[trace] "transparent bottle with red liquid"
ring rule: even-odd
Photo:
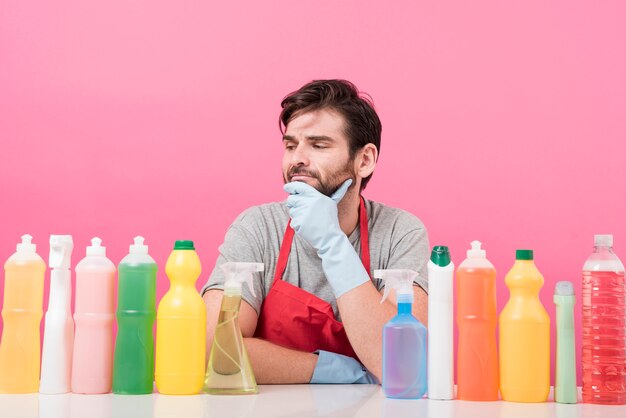
[[[613,235],[594,235],[594,250],[585,263],[583,269],[582,303],[583,307],[583,340],[582,355],[583,377],[582,393],[584,402],[599,404],[626,404],[626,299],[624,266],[613,250]]]

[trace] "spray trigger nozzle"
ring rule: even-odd
[[[237,262],[226,262],[219,267],[224,271],[225,277],[224,289],[225,293],[238,294],[240,295],[242,291],[242,284],[246,283],[253,296],[256,297],[253,284],[253,277],[252,273],[263,271],[264,267],[263,263]]]
[[[380,303],[383,303],[387,298],[391,289],[395,289],[398,301],[409,303],[413,303],[413,281],[419,275],[416,271],[408,269],[388,269],[386,270],[374,270],[374,278],[380,279],[385,281],[385,285],[382,298]]]
[[[58,268],[63,269],[70,269],[71,254],[73,249],[73,240],[71,235],[50,235],[50,244],[49,267],[54,269]]]

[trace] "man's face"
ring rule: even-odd
[[[346,179],[352,178],[354,188],[356,179],[354,160],[350,159],[348,140],[344,133],[344,118],[331,110],[322,109],[301,114],[290,121],[283,137],[284,152],[282,167],[284,182],[300,181],[308,184],[327,196],[331,196]]]

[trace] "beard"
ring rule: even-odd
[[[328,174],[326,178],[322,178],[319,172],[300,166],[294,166],[288,169],[287,175],[283,174],[283,180],[285,184],[291,181],[291,177],[298,175],[305,175],[315,179],[315,184],[309,184],[318,191],[326,196],[331,197],[347,179],[352,179],[353,183],[348,190],[354,187],[356,182],[356,174],[353,165],[353,161],[349,161],[337,170]]]

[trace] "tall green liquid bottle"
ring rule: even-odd
[[[118,307],[116,313],[118,328],[114,357],[112,391],[117,394],[148,394],[153,392],[154,364],[154,345],[153,326],[156,315],[156,280],[157,266],[154,260],[148,254],[148,247],[143,245],[144,237],[135,237],[135,244],[130,246],[130,252],[120,263],[118,269]]]

